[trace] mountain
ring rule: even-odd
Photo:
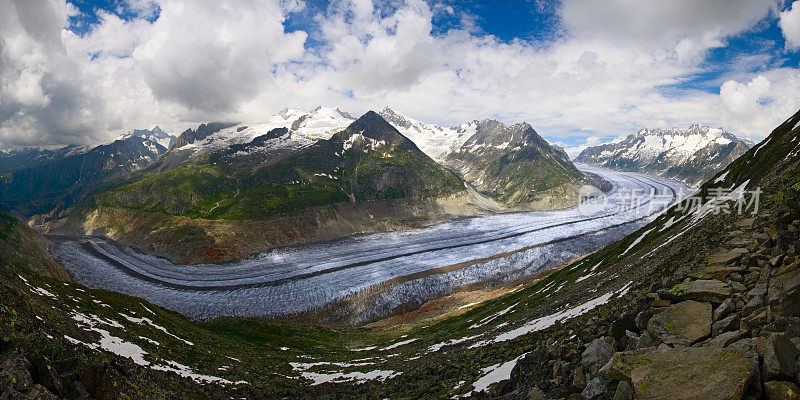
[[[137,129],[123,135],[119,138],[123,140],[132,137],[140,137],[151,143],[156,143],[168,150],[177,138],[163,131],[159,126],[155,126],[152,130],[141,129]]]
[[[683,181],[692,185],[696,185],[706,180],[745,152],[751,147],[748,143],[721,129],[694,124],[687,129],[672,128],[668,129],[644,129],[623,139],[585,149],[575,158],[575,162],[601,166],[614,169],[655,174]]]
[[[451,128],[446,128],[421,122],[385,107],[380,113],[385,119],[416,144],[433,159],[457,173],[478,191],[511,208],[546,209],[560,208],[574,204],[579,186],[584,183],[588,183],[603,186],[602,182],[579,171],[561,149],[548,143],[529,125],[525,123],[507,126],[496,120],[473,121]]]
[[[0,151],[0,174],[5,174],[17,170],[37,166],[55,161],[61,160],[66,157],[83,153],[91,148],[84,146],[70,145],[56,149],[50,149],[28,148],[5,151]]]
[[[155,140],[141,135],[134,135],[92,148],[84,152],[74,151],[75,147],[50,160],[25,168],[15,170],[0,177],[0,205],[10,209],[21,215],[28,216],[60,211],[76,203],[113,182],[129,177],[132,173],[146,168],[161,154],[168,150]]]
[[[397,112],[385,106],[379,113],[385,120],[391,124],[406,137],[412,141],[426,154],[439,163],[444,163],[448,155],[463,145],[476,131],[477,121],[466,123],[454,128],[448,128],[422,122]]]
[[[251,126],[202,125],[181,135],[170,150],[149,168],[123,184],[98,194],[93,205],[74,210],[69,217],[48,226],[51,232],[102,234],[181,263],[205,262],[237,259],[281,245],[331,239],[362,232],[373,232],[427,224],[456,216],[474,214],[484,210],[483,198],[468,189],[458,177],[435,162],[376,113],[369,112],[334,134],[327,133],[345,117],[339,112],[319,118],[321,112],[295,119],[290,129],[285,127],[262,131],[273,123]]]
[[[493,119],[476,123],[476,131],[464,144],[447,156],[446,164],[460,173],[462,177],[479,191],[505,204],[512,206],[533,206],[533,208],[559,208],[576,199],[577,189],[587,179],[572,163],[562,149],[551,145],[545,140],[527,123],[508,126]]]
[[[800,261],[796,245],[800,237],[800,111],[761,142],[701,186],[696,198],[659,216],[638,231],[605,248],[529,280],[514,283],[491,297],[475,288],[426,305],[422,310],[450,310],[434,319],[415,319],[415,315],[360,328],[314,326],[254,318],[225,318],[204,322],[193,321],[140,299],[68,282],[47,252],[47,242],[22,223],[0,212],[0,326],[3,391],[9,399],[40,396],[111,398],[486,398],[509,399],[546,398],[776,398],[774,393],[796,393],[800,304]],[[718,206],[733,211],[743,194],[748,202],[759,188],[761,196],[759,212],[713,212]],[[354,136],[351,132],[335,142],[343,147]],[[371,148],[372,141],[365,140],[355,151]],[[190,293],[176,290],[176,294],[191,300]]]
[[[346,127],[355,120],[350,115],[335,108],[320,107],[309,112],[293,109],[285,109],[278,114],[267,116],[264,121],[257,123],[232,123],[214,122],[200,125],[197,129],[187,129],[177,138],[170,150],[159,163],[157,168],[163,171],[200,156],[229,148],[247,144],[277,128],[288,128],[288,135],[268,141],[261,140],[262,145],[258,148],[252,146],[248,149],[253,152],[272,153],[279,158],[311,145],[319,140],[328,139],[335,133]]]

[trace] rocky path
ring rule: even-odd
[[[520,360],[510,379],[498,392],[507,392],[506,398],[545,399],[558,392],[559,397],[571,399],[753,399],[800,399],[800,326],[798,318],[800,314],[800,213],[789,212],[782,215],[763,214],[755,218],[739,219],[725,235],[722,244],[700,265],[682,267],[653,288],[640,303],[632,304],[628,314],[620,316],[608,325],[593,326],[594,336],[557,343],[553,340]]]

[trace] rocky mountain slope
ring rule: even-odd
[[[277,128],[248,142],[210,150],[208,145],[177,166],[162,170],[172,156],[199,141],[223,140],[227,128],[204,125],[192,134],[184,133],[158,162],[125,184],[99,194],[94,205],[76,210],[68,217],[49,226],[49,232],[104,234],[128,244],[182,263],[217,261],[241,258],[280,245],[330,239],[367,231],[379,231],[430,223],[455,216],[478,213],[482,208],[480,196],[470,192],[456,176],[433,161],[374,112],[369,112],[341,131],[297,151],[294,146],[312,135],[310,129],[299,135],[296,130]],[[312,124],[313,117],[292,124],[301,127],[307,123],[323,136],[326,129]],[[194,142],[184,145],[183,140],[193,135]]]
[[[687,129],[672,128],[668,129],[644,129],[623,139],[585,149],[575,158],[576,162],[626,171],[633,171],[656,174],[666,177],[677,179],[692,185],[697,185],[705,181],[749,149],[749,142],[742,140],[723,130],[695,124]]]
[[[574,204],[580,184],[589,183],[601,187],[603,183],[579,171],[561,149],[548,143],[529,125],[525,123],[508,126],[496,120],[473,121],[451,128],[446,128],[421,122],[385,107],[380,114],[436,161],[456,172],[467,182],[480,192],[511,208],[544,209],[562,208]]]
[[[28,216],[36,214],[50,213],[57,214],[61,211],[114,182],[129,177],[132,173],[143,169],[155,161],[158,156],[167,150],[152,133],[163,132],[157,127],[151,131],[140,131],[136,134],[117,140],[112,143],[95,147],[84,152],[76,151],[70,148],[56,157],[26,168],[17,169],[0,177],[0,205],[10,209],[21,215]]]
[[[551,145],[545,140],[529,125],[524,123],[507,126],[497,121],[487,120],[476,123],[476,133],[457,149],[446,157],[446,163],[480,191],[510,206],[528,206],[536,209],[559,208],[569,205],[577,199],[578,188],[587,180],[586,176],[576,168],[561,149]]]
[[[51,269],[42,238],[4,214],[0,226],[0,297],[0,379],[3,396],[45,396],[111,398],[392,398],[405,399],[461,397],[519,399],[578,398],[650,399],[654,398],[763,399],[792,398],[797,392],[798,329],[800,208],[800,111],[779,127],[765,140],[700,187],[700,201],[688,201],[683,209],[675,207],[625,239],[543,276],[509,285],[493,298],[482,298],[465,304],[442,301],[424,306],[420,311],[438,308],[448,312],[433,320],[401,319],[392,324],[358,328],[309,326],[254,319],[224,319],[203,323],[193,322],[138,299],[68,283]],[[758,213],[714,213],[719,206],[735,212],[739,198],[750,202],[755,189],[761,189]]]

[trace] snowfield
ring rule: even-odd
[[[458,219],[425,228],[396,232],[356,236],[328,242],[280,248],[249,259],[222,264],[177,265],[106,239],[93,237],[59,238],[53,253],[72,275],[74,280],[93,288],[101,288],[136,296],[196,319],[206,319],[222,316],[278,316],[312,310],[380,286],[355,322],[363,322],[389,315],[394,307],[410,302],[422,302],[443,296],[462,285],[492,280],[500,285],[596,250],[636,230],[651,220],[671,202],[656,203],[654,196],[678,201],[687,188],[681,183],[661,178],[632,173],[616,172],[600,168],[581,166],[580,168],[600,175],[613,184],[605,210],[592,216],[582,216],[577,207],[556,211],[497,214]],[[626,206],[632,189],[643,192],[642,200],[633,207]]]

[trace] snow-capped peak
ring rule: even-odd
[[[124,140],[133,137],[139,137],[143,139],[151,145],[156,143],[166,149],[168,149],[175,140],[176,137],[165,132],[157,124],[155,127],[149,130],[145,129],[136,129],[124,134],[120,136],[117,140]]]
[[[195,155],[220,150],[235,144],[243,144],[251,142],[256,138],[266,134],[275,128],[285,128],[289,129],[289,134],[270,140],[271,149],[298,149],[309,146],[317,141],[330,138],[333,134],[346,128],[354,119],[350,115],[335,108],[319,106],[310,112],[306,112],[295,108],[287,108],[276,114],[271,115],[256,123],[242,123],[223,129],[195,142],[182,146],[181,150],[193,150]]]
[[[433,159],[440,162],[450,153],[465,143],[476,131],[476,123],[467,123],[454,128],[444,127],[439,126],[422,122],[395,111],[387,106],[382,109],[378,114],[395,127],[399,132],[417,145],[417,147]]]

